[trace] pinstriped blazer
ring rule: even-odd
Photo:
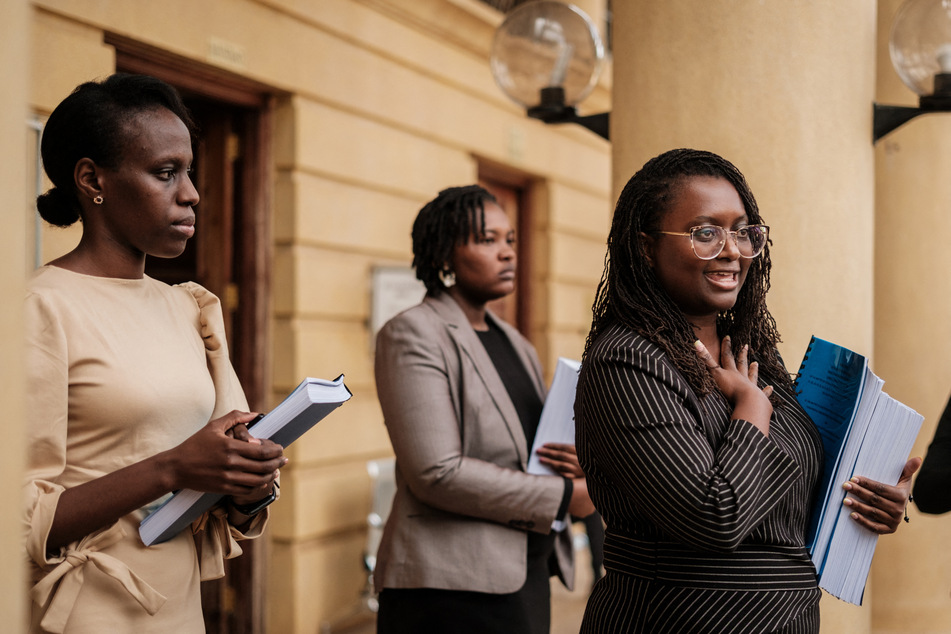
[[[565,493],[563,478],[525,474],[530,451],[517,412],[489,356],[456,301],[444,293],[437,297],[426,297],[423,302],[390,320],[377,335],[375,370],[378,395],[396,458],[397,491],[380,545],[374,577],[376,587],[453,589],[502,594],[516,591],[526,582],[527,530],[548,533]],[[488,316],[510,340],[542,399],[546,393],[535,349],[515,329],[490,314]],[[569,589],[573,583],[573,562],[569,531],[563,531],[556,540],[557,572]]]
[[[640,623],[644,631],[682,631],[683,623],[703,621],[705,632],[770,631],[794,620],[819,598],[816,576],[804,544],[812,494],[822,463],[822,446],[817,430],[791,393],[776,389],[781,402],[774,409],[768,438],[747,421],[732,419],[732,407],[718,391],[700,400],[659,347],[618,324],[599,335],[582,364],[575,407],[579,460],[587,475],[588,490],[606,523],[605,569],[639,585],[641,604],[635,607],[653,618],[666,608],[658,597],[677,588],[684,606],[669,613],[670,622]],[[584,631],[612,632],[603,623],[624,621],[635,609],[629,595],[592,597]],[[742,621],[755,612],[759,621]],[[612,591],[606,583],[600,594]]]

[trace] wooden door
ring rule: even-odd
[[[231,358],[252,410],[266,411],[270,376],[269,311],[271,247],[270,222],[270,125],[273,100],[262,87],[119,36],[108,35],[106,41],[116,47],[117,71],[154,75],[178,88],[198,124],[200,141],[195,149],[193,178],[201,199],[196,208],[196,234],[180,257],[172,259],[147,258],[146,274],[171,284],[193,280],[217,295],[222,303]],[[257,634],[265,631],[264,539],[242,543],[245,555],[226,562],[226,576],[220,580],[202,583],[202,601],[207,632],[223,634]]]
[[[531,248],[532,244],[531,215],[528,199],[528,187],[512,178],[507,178],[497,170],[482,170],[478,183],[495,196],[501,208],[505,211],[516,234],[516,250],[517,258],[515,291],[507,296],[489,303],[488,307],[495,314],[517,328],[527,337],[529,337],[531,309],[530,301],[531,293],[530,281],[532,273]]]

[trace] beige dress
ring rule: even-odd
[[[245,535],[228,525],[225,511],[217,507],[170,541],[145,548],[138,535],[138,525],[146,512],[139,510],[65,548],[47,552],[46,541],[61,492],[176,446],[208,422],[234,409],[247,411],[247,403],[229,360],[220,305],[216,296],[195,283],[172,287],[147,277],[137,280],[93,277],[46,265],[34,273],[27,288],[28,440],[29,453],[24,489],[23,523],[31,578],[31,627],[34,632],[100,633],[105,632],[155,632],[183,634],[204,631],[198,582],[223,576],[223,560],[242,553],[235,540],[261,534],[267,514],[258,515]]]

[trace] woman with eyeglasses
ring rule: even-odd
[[[822,444],[816,427],[797,402],[792,381],[775,347],[781,338],[765,303],[770,267],[768,232],[744,176],[727,160],[708,152],[679,148],[652,159],[628,182],[618,201],[608,242],[607,264],[596,298],[575,403],[578,452],[592,499],[607,525],[604,553],[605,576],[596,584],[587,606],[581,633],[750,632],[816,633],[819,629],[817,576],[804,543],[814,489],[823,465]],[[870,481],[851,482],[849,504],[856,522],[879,534],[894,533],[902,517],[918,458],[908,461],[896,487]]]

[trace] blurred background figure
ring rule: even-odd
[[[913,500],[918,509],[924,513],[939,514],[951,511],[951,399],[940,417],[933,439],[929,446],[920,470],[915,480],[913,491]]]
[[[572,445],[569,452],[550,447],[539,451],[543,461],[565,477],[528,475],[525,471],[545,397],[545,387],[535,349],[517,331],[487,310],[486,304],[515,290],[515,234],[505,213],[487,191],[478,186],[448,188],[421,209],[412,228],[414,268],[428,291],[422,303],[390,320],[378,334],[375,365],[378,394],[396,458],[397,491],[378,554],[374,577],[379,594],[378,632],[548,633],[550,624],[550,576],[557,573],[569,589],[573,582],[573,555],[569,530],[552,531],[553,523],[571,515],[586,516],[594,510]]]

